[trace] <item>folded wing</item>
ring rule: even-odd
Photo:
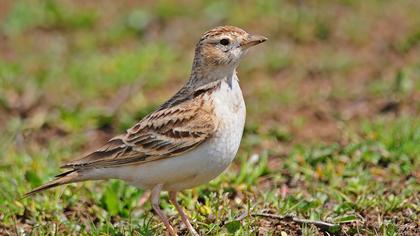
[[[71,168],[76,169],[112,167],[136,163],[140,164],[165,158],[173,158],[192,149],[205,141],[214,134],[218,125],[217,120],[214,114],[213,104],[202,96],[198,97],[169,108],[159,110],[146,117],[131,128],[125,134],[113,138],[98,150],[82,158],[68,163],[62,166],[64,168]],[[200,98],[200,102],[193,101]]]

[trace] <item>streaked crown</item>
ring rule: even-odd
[[[202,57],[200,61],[210,66],[221,65],[230,65],[236,67],[242,57],[250,46],[254,46],[268,40],[262,36],[252,35],[237,27],[233,26],[219,26],[208,31],[203,34],[197,45],[195,57]]]
[[[204,33],[198,42],[196,46],[194,61],[190,80],[196,83],[200,84],[220,79],[227,76],[233,72],[239,64],[240,60],[250,47],[254,46],[266,41],[266,37],[257,35],[253,35],[235,26],[219,26]]]

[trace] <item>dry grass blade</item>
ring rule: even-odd
[[[338,233],[340,230],[340,225],[322,221],[304,219],[298,218],[294,216],[289,215],[283,216],[274,214],[266,213],[252,213],[251,216],[260,217],[264,217],[274,219],[281,221],[290,221],[303,225],[307,224],[308,225],[313,225],[319,228],[320,230],[325,231],[332,233]]]

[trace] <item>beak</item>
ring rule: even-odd
[[[263,36],[257,35],[250,35],[247,39],[240,43],[241,47],[248,48],[257,45],[266,41],[267,41],[267,38]]]

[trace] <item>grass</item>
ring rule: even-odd
[[[173,94],[188,77],[195,42],[202,32],[216,25],[233,24],[266,36],[270,39],[266,44],[252,50],[238,69],[247,105],[247,121],[241,147],[236,160],[228,171],[208,184],[182,193],[179,199],[193,220],[194,227],[205,235],[323,235],[324,231],[312,225],[299,225],[291,221],[255,216],[258,212],[332,222],[339,225],[328,233],[347,235],[418,235],[420,212],[420,123],[418,117],[420,113],[420,62],[418,1],[397,1],[247,1],[243,4],[225,1],[160,1],[144,4],[122,1],[99,4],[75,1],[32,0],[28,1],[3,1],[0,10],[0,146],[0,234],[27,235],[161,235],[164,229],[152,212],[150,202],[140,207],[139,200],[145,192],[117,180],[74,184],[24,199],[19,198],[22,194],[50,179],[60,171],[58,167],[63,161],[75,158],[96,147],[112,136],[123,131]],[[164,194],[161,206],[182,235],[188,233]]]

